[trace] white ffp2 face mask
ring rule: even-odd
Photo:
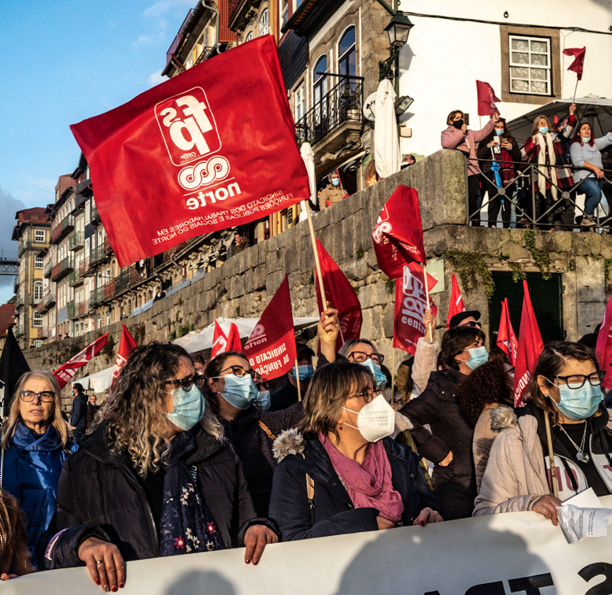
[[[346,410],[357,415],[357,427],[344,423],[349,427],[356,429],[360,432],[364,439],[371,443],[376,442],[392,434],[395,428],[395,412],[381,393],[369,403],[368,403],[358,412],[353,411],[345,407]]]

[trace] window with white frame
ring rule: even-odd
[[[552,95],[551,65],[552,61],[551,50],[551,42],[549,38],[509,35],[510,93],[541,95]]]
[[[249,41],[253,40],[254,36],[254,35],[253,31],[250,31],[247,35],[245,39],[245,42],[249,42]]]
[[[37,229],[36,228],[35,233],[34,241],[38,243],[44,243],[46,238],[46,235],[45,230],[41,230]]]
[[[338,49],[338,66],[340,75],[355,76],[356,74],[356,62],[355,39],[355,27],[351,26],[347,30],[340,41]]]
[[[305,114],[305,85],[306,84],[302,83],[295,93],[295,121],[300,122]]]
[[[43,269],[44,267],[44,257],[39,255],[36,255],[34,261],[34,268],[37,269]]]
[[[37,303],[41,301],[43,296],[43,282],[41,281],[35,281],[34,284],[34,302]]]
[[[42,327],[43,325],[43,318],[41,313],[37,311],[34,311],[33,318],[33,327]]]
[[[258,25],[258,36],[263,36],[269,34],[269,10],[266,8],[261,14]]]

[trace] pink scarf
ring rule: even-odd
[[[382,440],[369,445],[362,465],[342,454],[325,435],[319,432],[319,439],[331,460],[333,467],[345,486],[355,508],[374,508],[379,510],[381,516],[391,521],[400,521],[404,508],[399,492],[393,489],[391,467]]]

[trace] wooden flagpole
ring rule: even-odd
[[[311,239],[315,261],[315,267],[320,289],[321,299],[324,312],[328,307],[324,289],[323,280],[319,257],[317,248],[316,239],[311,214],[309,202],[306,199],[305,204]]]
[[[556,468],[554,454],[549,416],[548,412],[545,411],[544,413],[546,432],[548,446],[550,465],[552,486],[553,488],[553,495],[558,498],[559,497],[559,493],[556,474]]]
[[[298,395],[298,399],[301,403],[302,399],[301,390],[299,372],[298,361],[296,358],[295,363],[295,370],[297,386]]]

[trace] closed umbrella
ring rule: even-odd
[[[384,178],[400,171],[401,161],[397,121],[395,111],[395,103],[396,95],[390,79],[384,79],[380,83],[376,93],[375,128],[374,140],[375,146],[375,159],[376,169],[379,177]]]
[[[313,204],[317,205],[317,188],[316,184],[315,161],[314,153],[309,142],[304,142],[300,149],[301,155],[306,167],[309,181],[310,195],[310,199]],[[307,219],[306,210],[306,201],[302,201],[302,208],[300,214],[300,221]]]

